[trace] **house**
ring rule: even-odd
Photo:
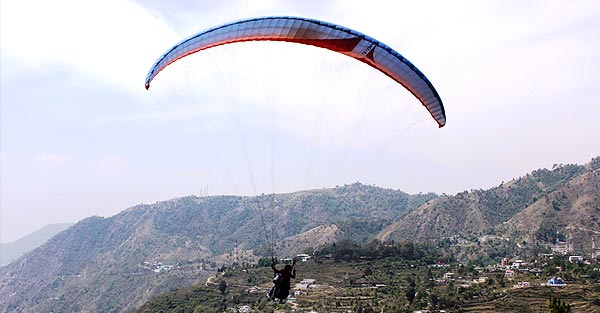
[[[548,280],[546,285],[548,286],[552,286],[561,287],[566,286],[566,285],[563,280],[559,277],[555,277],[549,280]]]
[[[568,242],[562,242],[557,240],[557,241],[554,246],[551,247],[551,250],[556,253],[564,255],[572,251],[572,247],[571,246]]]
[[[303,280],[296,284],[295,285],[294,289],[297,290],[307,290],[312,286],[314,287],[315,285],[314,284],[316,280],[314,279],[303,279]]]
[[[510,277],[514,277],[515,275],[515,274],[514,270],[510,269],[507,269],[505,272],[505,277],[510,278]]]
[[[518,269],[522,266],[528,264],[525,261],[521,260],[516,260],[512,263],[511,268],[514,269]]]
[[[578,255],[573,255],[575,256],[569,256],[569,262],[572,263],[578,263],[583,262],[583,257]]]
[[[537,273],[535,274],[539,273],[542,273],[542,270],[539,268],[534,268],[529,271],[532,273]]]
[[[455,273],[449,272],[448,272],[443,275],[443,279],[447,281],[449,280],[453,280],[455,276]]]
[[[294,289],[299,291],[302,290],[307,290],[309,289],[309,285],[307,284],[297,283],[296,285],[295,283]]]
[[[311,258],[311,256],[307,254],[298,254],[297,257],[300,261],[305,262]]]
[[[519,282],[512,287],[518,289],[521,288],[526,288],[531,287],[531,286],[530,282]]]

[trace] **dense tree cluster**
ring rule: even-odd
[[[391,257],[409,260],[421,260],[429,264],[433,263],[441,255],[438,250],[426,245],[417,244],[409,241],[404,240],[400,242],[382,242],[376,239],[364,244],[359,243],[349,240],[344,240],[324,246],[315,252],[315,257],[320,258],[326,257],[336,260],[352,261],[370,259],[382,259]]]

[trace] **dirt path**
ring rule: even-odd
[[[222,277],[224,273],[223,273],[216,274],[218,275],[208,277],[206,281],[205,286],[207,286],[207,287],[212,285],[213,286],[218,285],[218,283],[213,282],[213,280],[219,278],[221,275]]]

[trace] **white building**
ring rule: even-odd
[[[455,273],[449,272],[448,272],[443,275],[443,279],[447,281],[449,280],[453,280],[455,276]]]
[[[583,257],[578,255],[573,255],[575,256],[569,256],[569,262],[572,263],[579,263],[583,261]]]
[[[307,254],[298,254],[297,257],[300,261],[305,262],[311,258],[311,256]]]

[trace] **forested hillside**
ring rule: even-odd
[[[314,243],[318,245],[323,232],[309,230],[320,226],[340,224],[335,238],[350,238],[358,240],[367,240],[398,216],[437,196],[433,194],[409,195],[401,191],[356,184],[335,188],[276,195],[263,195],[256,197],[218,196],[200,198],[191,196],[160,202],[151,205],[143,204],[128,209],[110,218],[92,217],[80,222],[14,263],[1,269],[0,294],[0,310],[8,312],[72,311],[130,311],[157,293],[182,286],[188,286],[205,278],[223,263],[233,262],[236,243],[242,262],[252,262],[255,254],[270,256],[275,243],[302,233],[301,240],[286,249],[284,253],[296,253]],[[345,236],[344,229],[352,229]]]

